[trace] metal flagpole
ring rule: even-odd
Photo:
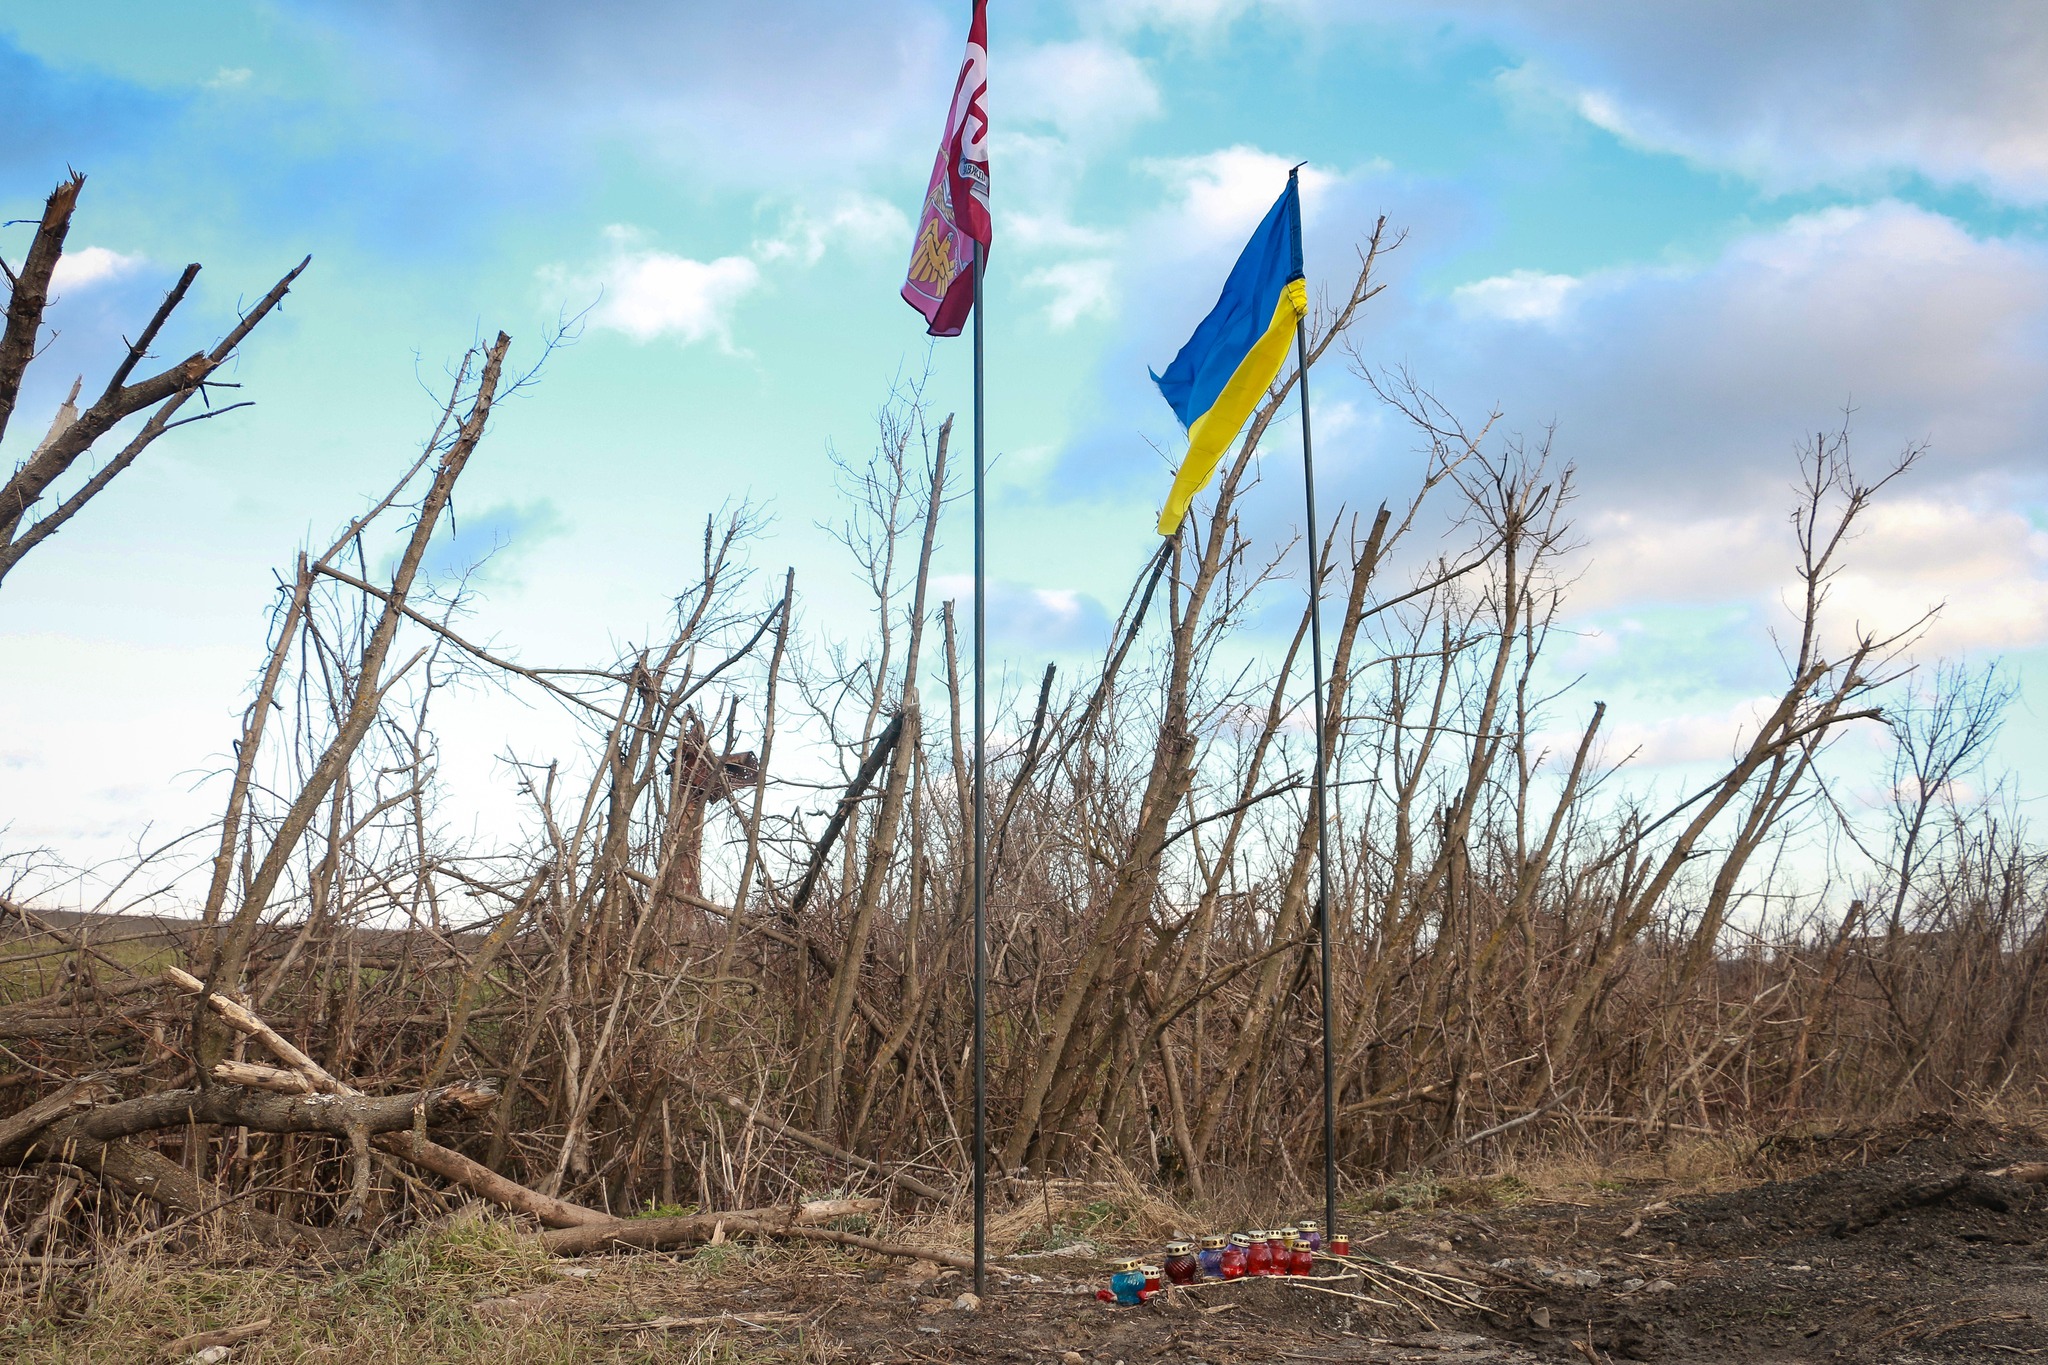
[[[1305,319],[1297,318],[1297,340],[1308,550],[1310,555],[1311,633],[1316,748],[1313,790],[1315,809],[1318,875],[1317,932],[1321,972],[1325,1215],[1325,1237],[1333,1235],[1337,1227],[1337,1208],[1335,1094],[1335,1062],[1332,1047],[1333,994],[1328,853],[1326,707],[1320,603],[1323,567],[1316,511],[1308,383],[1309,351]]]
[[[973,654],[974,688],[972,797],[974,829],[973,868],[973,996],[974,1288],[978,1298],[986,1293],[986,1184],[987,1168],[986,1097],[986,810],[984,796],[985,760],[985,631],[983,318],[985,249],[978,241],[974,248],[973,357],[973,481],[974,573]]]

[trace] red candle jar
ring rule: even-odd
[[[1192,1243],[1185,1241],[1168,1242],[1165,1249],[1164,1271],[1168,1280],[1177,1285],[1192,1284],[1200,1276],[1200,1268]]]
[[[1269,1232],[1256,1230],[1249,1234],[1250,1240],[1246,1261],[1246,1274],[1252,1276],[1271,1276],[1274,1272],[1274,1262]]]
[[[1247,1274],[1247,1263],[1251,1239],[1240,1233],[1230,1235],[1219,1260],[1219,1273],[1224,1280],[1234,1280]]]
[[[1147,1293],[1156,1293],[1162,1288],[1162,1272],[1159,1266],[1147,1264],[1140,1267],[1146,1279],[1144,1287]]]
[[[1297,1238],[1292,1245],[1290,1253],[1290,1265],[1291,1273],[1296,1276],[1307,1276],[1313,1273],[1314,1254],[1305,1242]]]
[[[1273,1260],[1274,1269],[1272,1273],[1283,1275],[1288,1273],[1288,1259],[1289,1253],[1288,1242],[1289,1234],[1277,1229],[1267,1232],[1269,1250]]]
[[[1339,1257],[1348,1256],[1351,1252],[1349,1235],[1332,1232],[1329,1239],[1330,1254]]]

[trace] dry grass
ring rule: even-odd
[[[1487,1210],[1543,1203],[1592,1204],[1624,1191],[1655,1186],[1669,1193],[1708,1193],[1736,1187],[1754,1179],[1745,1167],[1758,1142],[1752,1133],[1741,1131],[1720,1134],[1669,1132],[1661,1143],[1622,1147],[1583,1141],[1561,1143],[1553,1148],[1515,1147],[1487,1165],[1466,1163],[1406,1172],[1345,1198],[1344,1205],[1352,1214],[1378,1223],[1390,1215],[1433,1212],[1442,1209]]]
[[[1089,1179],[1061,1178],[1017,1182],[1011,1207],[991,1214],[988,1227],[989,1246],[995,1255],[1054,1249],[1079,1243],[1104,1247],[1157,1242],[1272,1222],[1290,1200],[1271,1180],[1250,1176],[1226,1183],[1211,1181],[1205,1197],[1178,1197],[1145,1180],[1130,1165],[1115,1159],[1102,1161],[1098,1174]]]
[[[552,1365],[604,1361],[731,1365],[801,1359],[802,1335],[757,1333],[739,1324],[633,1332],[626,1325],[665,1316],[689,1316],[708,1279],[744,1296],[750,1284],[772,1305],[775,1278],[791,1260],[737,1245],[712,1248],[688,1261],[642,1256],[593,1262],[578,1277],[520,1242],[508,1221],[466,1215],[399,1240],[355,1268],[329,1273],[282,1261],[236,1265],[221,1247],[202,1248],[198,1258],[153,1252],[115,1256],[82,1272],[11,1270],[0,1284],[0,1358],[28,1365],[113,1365],[168,1357],[166,1348],[179,1338],[270,1318],[272,1327],[232,1351],[236,1364],[331,1361],[367,1365]]]

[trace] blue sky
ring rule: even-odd
[[[1464,414],[1500,404],[1508,431],[1543,432],[1580,471],[1583,555],[1570,658],[1651,770],[1715,758],[1778,676],[1768,637],[1793,555],[1786,521],[1796,443],[1849,408],[1866,468],[1923,439],[1927,458],[1871,520],[1838,591],[1843,611],[1877,624],[1949,604],[1923,651],[2007,656],[2024,684],[2000,758],[2039,772],[2048,738],[2048,28],[2026,0],[1972,4],[1409,0],[994,0],[990,100],[997,233],[989,297],[995,655],[1021,675],[1093,645],[1150,539],[1176,429],[1144,372],[1172,357],[1292,162],[1303,161],[1311,287],[1336,284],[1377,214],[1409,234],[1357,339],[1371,364],[1406,366]],[[823,522],[837,513],[826,450],[863,451],[890,386],[923,373],[938,410],[966,407],[965,343],[930,346],[895,292],[964,31],[966,5],[894,0],[740,6],[397,0],[0,2],[0,218],[27,217],[68,164],[90,174],[50,347],[0,458],[19,459],[76,372],[93,379],[186,260],[207,264],[173,347],[209,341],[231,309],[310,251],[313,267],[237,365],[253,409],[172,436],[7,583],[0,611],[0,791],[11,842],[101,857],[151,819],[173,828],[211,807],[193,783],[222,753],[261,640],[273,569],[383,486],[429,426],[442,375],[473,337],[503,327],[528,359],[563,313],[590,309],[584,333],[502,412],[466,483],[454,559],[495,549],[474,627],[537,662],[582,663],[643,635],[687,577],[703,515],[748,496],[775,518],[755,561],[771,574],[792,563],[814,620],[857,602]],[[1357,382],[1334,368],[1316,387],[1325,498],[1364,508],[1413,486],[1416,457]],[[479,705],[464,725],[477,756],[541,721],[511,705]],[[1251,508],[1252,529],[1278,543],[1296,523],[1294,485],[1276,474]],[[944,571],[965,572],[965,523],[948,528]]]

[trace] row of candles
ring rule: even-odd
[[[1323,1235],[1317,1222],[1307,1220],[1285,1228],[1204,1237],[1199,1249],[1190,1241],[1168,1242],[1162,1268],[1133,1259],[1121,1262],[1111,1276],[1109,1290],[1097,1290],[1098,1299],[1125,1304],[1140,1304],[1167,1284],[1190,1285],[1202,1280],[1223,1280],[1267,1276],[1306,1276],[1313,1273],[1314,1258],[1323,1250]],[[1329,1245],[1331,1255],[1349,1255],[1349,1236],[1332,1234]]]

